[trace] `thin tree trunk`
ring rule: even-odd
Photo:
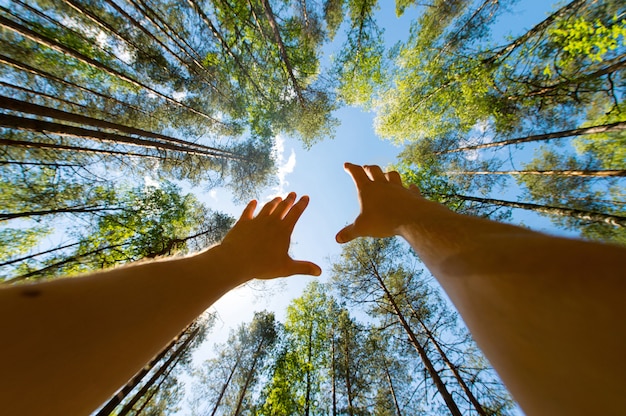
[[[331,384],[332,406],[332,415],[337,416],[337,410],[336,389],[336,377],[335,370],[336,366],[335,347],[335,341],[334,324],[333,327],[333,332],[331,338]]]
[[[416,320],[417,320],[431,342],[433,344],[445,363],[452,372],[461,387],[476,410],[479,415],[483,416],[487,416],[485,409],[484,409],[462,377],[458,369],[450,360],[432,333],[411,305],[410,307]]]
[[[448,175],[545,175],[564,176],[587,177],[622,177],[626,176],[626,170],[524,170],[520,171],[452,171],[444,172]]]
[[[9,57],[0,54],[0,63],[6,64],[15,68],[53,81],[94,95],[104,99],[124,106],[138,112],[148,115],[148,113],[140,108],[134,106],[110,96],[106,95],[94,90],[65,80],[50,73],[17,61]]]
[[[257,348],[254,354],[254,357],[252,365],[249,369],[245,380],[244,385],[240,390],[236,408],[233,416],[237,416],[241,413],[244,398],[256,369],[256,366],[264,344],[263,339],[262,339]]]
[[[71,106],[79,107],[86,111],[91,111],[95,109],[91,109],[85,105],[73,102],[56,96],[38,91],[33,90],[20,86],[15,85],[1,81],[0,80],[0,85],[5,87],[17,90],[30,94],[61,102]],[[100,108],[96,110],[101,111]]]
[[[387,381],[389,385],[391,395],[393,399],[394,405],[396,412],[397,416],[402,416],[395,390],[388,367],[385,359],[382,360],[384,360],[385,372]]]
[[[236,361],[233,367],[230,372],[228,377],[222,388],[218,397],[215,403],[212,411],[210,416],[215,416],[220,404],[227,389],[239,365],[241,359],[242,353],[240,350],[236,360]]]
[[[353,405],[352,396],[352,388],[350,376],[350,358],[348,341],[347,336],[347,332],[344,336],[344,344],[345,352],[344,356],[346,388],[348,399],[348,412],[349,416],[353,416],[354,409]]]
[[[102,211],[114,211],[122,209],[120,208],[110,208],[94,205],[92,206],[66,207],[47,210],[27,211],[15,213],[0,213],[0,221],[7,221],[12,219],[36,217],[66,213],[86,213]]]
[[[400,324],[407,334],[411,343],[418,353],[425,367],[432,379],[439,393],[442,397],[448,408],[453,416],[462,416],[462,415],[445,384],[441,379],[433,364],[428,357],[426,351],[420,343],[415,334],[409,325],[383,280],[376,269],[374,264],[372,264],[375,277],[383,290],[387,299],[390,303],[397,318]]]
[[[125,416],[129,413],[140,398],[144,396],[147,392],[154,384],[159,377],[163,376],[168,369],[166,377],[168,376],[171,371],[176,365],[191,342],[198,335],[200,328],[198,327],[191,332],[185,340],[168,359],[150,379],[146,383],[120,411],[116,416]]]
[[[66,54],[82,62],[106,73],[152,93],[172,104],[178,106],[207,119],[216,124],[224,124],[224,123],[207,114],[197,110],[166,95],[140,82],[129,76],[109,67],[62,44],[55,40],[33,31],[0,15],[0,26],[15,32],[33,41],[63,54]]]
[[[47,266],[41,269],[36,270],[13,278],[4,282],[12,284],[26,279],[36,275],[41,274],[47,271],[64,265],[69,263],[76,262],[81,259],[88,256],[107,250],[113,249],[125,246],[130,243],[124,243],[111,246],[102,247],[92,251],[74,256],[55,263]]]
[[[73,167],[78,168],[82,168],[83,166],[76,164],[51,163],[37,162],[12,161],[2,160],[4,161],[0,161],[0,165],[9,165],[32,166],[43,166],[52,168]]]
[[[312,348],[312,322],[309,327],[308,342],[308,357],[306,373],[306,383],[305,406],[305,416],[310,416],[310,404],[311,382],[311,372]]]
[[[221,34],[213,24],[209,18],[200,7],[195,0],[188,0],[188,3],[201,18],[210,30],[213,35],[219,42],[224,51],[233,59],[242,72],[242,73],[250,82],[258,93],[264,98],[266,98],[262,90],[254,80],[245,66],[241,62],[239,58],[232,50]]]
[[[164,358],[167,353],[173,349],[180,337],[189,327],[184,330],[176,337],[155,357],[145,366],[121,389],[94,415],[97,416],[109,416],[114,410],[128,395],[154,367],[158,362]]]
[[[493,55],[483,60],[484,64],[491,64],[503,57],[507,56],[533,36],[547,29],[555,21],[576,8],[584,4],[586,0],[576,0],[567,4],[556,11],[522,35]]]
[[[593,134],[613,132],[626,130],[626,121],[593,126],[549,133],[516,138],[500,141],[457,148],[443,151],[434,152],[435,155],[445,154],[470,150],[474,150],[506,145],[549,140],[557,138],[561,138]]]
[[[175,151],[200,156],[212,158],[233,159],[230,155],[219,152],[213,151],[198,150],[193,147],[184,146],[136,138],[119,134],[87,129],[80,127],[76,127],[63,124],[9,115],[4,114],[0,114],[0,126],[13,128],[40,133],[53,133],[68,137],[89,139],[93,139],[104,142],[127,145],[160,150],[166,150]]]
[[[618,227],[626,227],[626,217],[582,210],[568,208],[556,207],[535,204],[475,197],[455,194],[450,196],[453,198],[458,198],[462,200],[471,201],[488,204],[530,210],[542,213],[565,217],[571,217],[591,222],[604,223]]]
[[[289,77],[292,82],[294,90],[301,105],[304,103],[304,97],[302,96],[302,92],[295,77],[293,69],[284,44],[272,10],[268,0],[260,0],[274,35],[275,40],[278,46],[281,57],[287,71]]]
[[[234,158],[243,159],[234,153],[216,148],[194,143],[160,134],[94,118],[47,107],[3,96],[0,96],[0,108],[3,108],[25,113],[63,120],[83,125],[117,130],[125,133],[159,140],[168,143],[194,148],[201,151],[211,152],[211,154],[222,154],[231,156]]]
[[[81,153],[89,153],[105,155],[114,155],[128,157],[136,157],[160,160],[165,160],[169,158],[163,156],[151,155],[136,153],[120,151],[97,149],[81,147],[62,145],[47,143],[24,141],[4,139],[0,138],[0,145],[18,147],[41,149],[47,149],[61,151],[65,151]]]
[[[65,249],[79,245],[82,242],[74,243],[58,247],[41,252],[33,254],[19,258],[7,261],[0,263],[0,267],[2,267],[19,262],[25,261],[30,259],[57,251]]]

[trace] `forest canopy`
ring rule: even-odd
[[[236,220],[198,196],[219,188],[227,188],[236,204],[258,197],[278,180],[277,146],[283,136],[298,141],[307,150],[333,139],[342,122],[341,109],[355,108],[372,114],[375,134],[401,149],[392,164],[407,184],[417,184],[423,195],[458,212],[529,226],[517,217],[520,212],[537,213],[563,233],[600,241],[626,245],[626,104],[626,9],[621,1],[576,0],[557,3],[544,17],[518,32],[501,35],[499,25],[522,0],[395,0],[395,15],[410,20],[410,31],[404,39],[387,39],[381,12],[394,5],[374,0],[7,0],[0,5],[0,275],[4,285],[70,276],[141,260],[195,252],[219,241]],[[260,312],[229,336],[228,347],[217,345],[214,356],[195,369],[189,355],[211,328],[213,317],[200,320],[185,330],[119,400],[104,407],[101,414],[172,414],[184,397],[180,376],[185,368],[197,383],[194,400],[202,414],[474,414],[510,414],[514,404],[463,327],[411,255],[394,240],[366,240],[348,245],[333,266],[329,286],[312,285],[290,305],[283,323],[270,311]],[[375,265],[376,273],[358,266],[365,257]]]

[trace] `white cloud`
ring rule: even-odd
[[[217,191],[215,189],[211,189],[209,192],[210,199],[211,198],[215,200],[219,199],[217,197]]]
[[[277,196],[284,196],[286,192],[286,188],[290,183],[286,180],[286,176],[294,171],[296,164],[296,156],[295,151],[292,147],[289,156],[285,161],[285,140],[280,135],[276,137],[273,151],[276,165],[277,165],[277,173],[278,185],[272,188],[272,192],[268,198],[271,199]]]
[[[145,176],[144,177],[144,185],[147,187],[151,187],[160,188],[160,183],[151,177],[147,175]]]

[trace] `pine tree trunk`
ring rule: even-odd
[[[169,158],[164,156],[152,155],[128,152],[120,151],[97,149],[81,147],[61,145],[56,144],[4,139],[0,138],[0,145],[18,147],[37,149],[46,149],[82,153],[89,153],[105,155],[129,157],[136,157],[160,160],[165,160]],[[0,120],[0,126],[2,126],[2,122]],[[2,119],[2,115],[0,115],[0,119]]]
[[[70,48],[69,48],[55,40],[33,31],[0,15],[0,26],[19,34],[35,42],[50,48],[60,53],[68,55],[86,64],[147,91],[161,98],[170,103],[207,119],[216,124],[224,124],[224,123],[203,112],[197,110],[166,95],[152,88],[117,70],[110,68],[103,64]]]
[[[591,222],[604,223],[618,227],[626,227],[626,217],[582,210],[567,208],[556,207],[527,203],[509,201],[475,197],[455,194],[450,197],[463,200],[489,204],[514,208],[519,208],[552,215],[575,218]]]
[[[0,62],[15,68],[58,83],[73,88],[75,88],[81,91],[87,92],[103,99],[116,103],[143,114],[148,115],[148,113],[142,109],[131,105],[125,102],[86,87],[81,86],[56,76],[50,73],[17,61],[9,57],[0,54]]]
[[[294,90],[301,105],[303,105],[305,101],[300,87],[295,77],[294,72],[279,30],[276,20],[268,0],[260,0],[273,33],[276,42],[278,46],[281,58],[287,71],[289,77],[292,82]]]
[[[385,372],[386,378],[389,385],[390,392],[393,399],[394,405],[396,411],[396,415],[398,416],[402,416],[395,390],[388,367],[387,366],[386,360],[384,358]]]
[[[167,353],[173,349],[180,337],[188,329],[186,328],[175,338],[154,358],[145,366],[103,406],[94,416],[109,416],[114,410],[128,395],[154,367],[160,360],[164,358]]]
[[[245,380],[244,385],[241,389],[239,395],[236,408],[233,416],[237,416],[241,413],[244,398],[256,369],[257,362],[264,344],[263,339],[262,339],[257,348],[254,354],[254,357],[252,365],[249,369]]]
[[[57,123],[34,119],[15,116],[12,115],[0,114],[0,126],[13,128],[40,133],[52,133],[75,138],[94,139],[103,142],[128,145],[145,148],[161,150],[167,150],[204,157],[226,159],[234,159],[230,155],[215,151],[198,150],[192,146],[172,144],[137,138],[120,134],[88,129]]]
[[[487,416],[487,414],[483,407],[474,395],[471,390],[462,377],[458,369],[449,359],[447,355],[438,342],[430,330],[412,307],[411,308],[414,316],[417,320],[431,342],[433,344],[445,363],[452,372],[461,387],[476,410],[479,415],[483,416]]]
[[[336,389],[336,374],[335,370],[336,368],[335,345],[335,339],[334,326],[333,331],[331,338],[331,379],[332,411],[332,416],[337,416],[337,410]]]
[[[488,143],[462,147],[449,150],[434,152],[435,155],[439,155],[444,154],[464,151],[481,149],[500,146],[530,142],[550,140],[557,138],[561,138],[577,136],[612,132],[626,130],[626,121],[613,123],[569,130],[529,136]]]
[[[544,175],[580,177],[594,177],[598,178],[609,177],[626,177],[626,170],[524,170],[522,171],[452,171],[444,172],[448,175]]]
[[[313,324],[311,323],[309,327],[308,342],[308,357],[306,373],[306,384],[305,407],[305,416],[310,416],[310,404],[311,382],[312,382],[311,377],[311,372],[312,350],[312,340]]]
[[[78,242],[51,249],[41,252],[33,254],[19,258],[7,261],[0,263],[0,267],[2,267],[19,262],[25,261],[30,259],[57,251],[76,246],[82,243]]]
[[[155,139],[172,144],[187,147],[206,152],[212,155],[221,154],[227,155],[237,159],[243,160],[244,159],[231,152],[174,138],[172,137],[140,129],[106,121],[83,115],[72,113],[2,96],[0,96],[0,108],[3,108],[19,112],[42,116],[89,126],[118,130],[124,133]]]
[[[220,404],[227,389],[239,365],[242,354],[241,350],[238,355],[235,363],[229,374],[228,378],[222,387],[219,395],[215,403],[212,411],[210,416],[215,416]]]
[[[348,407],[347,411],[349,416],[354,416],[354,410],[352,398],[352,387],[350,375],[350,359],[349,346],[347,336],[347,330],[345,335],[344,333],[344,345],[345,351],[344,358],[346,387],[348,402]]]
[[[126,416],[131,411],[134,406],[147,392],[155,383],[157,380],[167,372],[166,378],[168,376],[170,371],[174,368],[193,339],[197,336],[201,329],[198,327],[191,332],[186,338],[185,340],[159,369],[146,383],[120,411],[116,416]]]
[[[387,299],[390,303],[397,318],[400,324],[407,334],[411,343],[418,353],[425,367],[433,381],[439,393],[453,416],[463,416],[447,388],[445,384],[441,379],[433,364],[428,357],[426,352],[408,323],[385,284],[384,281],[376,269],[374,263],[372,265],[375,277],[383,290]]]
[[[38,217],[66,213],[86,213],[104,211],[113,211],[122,209],[120,208],[110,208],[98,206],[82,206],[78,207],[66,207],[48,210],[32,211],[28,211],[16,213],[0,213],[0,221],[5,221],[13,219],[22,218]]]

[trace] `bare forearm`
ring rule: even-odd
[[[626,318],[623,296],[626,290],[626,278],[623,267],[626,250],[617,246],[553,237],[521,228],[457,214],[430,206],[402,229],[401,234],[407,239],[447,292],[483,350],[516,398],[528,414],[589,414],[598,411],[597,404],[602,401],[603,414],[612,414],[626,405],[619,392],[625,388],[623,380],[616,375],[626,370],[624,365],[612,359],[626,348],[626,338],[617,329]],[[586,341],[598,346],[596,352],[587,346]],[[588,400],[592,396],[603,400]]]
[[[3,374],[0,391],[4,398],[3,403],[17,407],[4,410],[12,414],[87,414],[104,401],[129,379],[187,325],[223,294],[234,286],[232,282],[224,278],[226,273],[215,251],[188,258],[147,263],[113,270],[84,278],[64,279],[43,284],[18,286],[0,290],[3,341],[1,355],[4,359]],[[68,400],[68,392],[76,393]]]

